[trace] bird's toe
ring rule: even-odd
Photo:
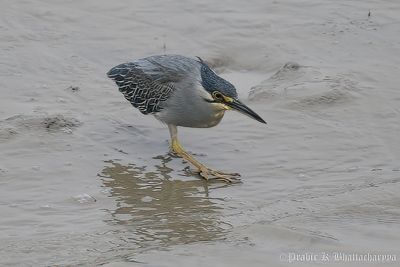
[[[240,182],[240,178],[239,180],[240,174],[238,173],[226,173],[219,171],[214,170],[207,168],[203,168],[198,171],[198,172],[201,177],[207,180],[215,179],[217,180],[221,180],[228,183],[236,183]]]

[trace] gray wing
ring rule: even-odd
[[[178,73],[174,73],[174,70],[161,65],[156,62],[140,60],[135,62],[121,64],[111,69],[107,74],[107,76],[115,81],[119,88],[119,90],[129,102],[143,114],[158,113],[162,108],[162,103],[168,99],[175,89],[174,84],[182,78]]]

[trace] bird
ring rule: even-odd
[[[107,72],[107,76],[114,81],[125,98],[144,115],[152,115],[157,119],[168,126],[171,140],[170,145],[171,152],[189,162],[196,168],[196,173],[206,180],[216,179],[231,183],[240,180],[240,173],[228,173],[212,169],[201,163],[185,150],[178,140],[178,127],[205,128],[213,127],[220,123],[226,111],[235,110],[250,117],[261,123],[267,124],[260,116],[240,101],[236,89],[232,84],[215,73],[206,62],[199,57],[193,58],[180,55],[155,55],[120,64],[112,68]]]

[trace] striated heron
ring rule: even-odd
[[[178,55],[157,55],[121,64],[113,68],[106,75],[115,81],[120,91],[129,102],[143,114],[151,114],[168,126],[171,137],[171,148],[172,152],[193,164],[197,169],[201,177],[207,180],[211,178],[220,179],[227,182],[238,180],[239,174],[235,173],[226,173],[208,168],[186,152],[178,141],[177,132],[177,126],[199,128],[206,128],[215,126],[220,122],[226,110],[236,110],[262,123],[266,123],[263,119],[248,107],[239,101],[235,87],[230,83],[219,76],[200,58],[194,59]]]

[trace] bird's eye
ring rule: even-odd
[[[212,95],[215,100],[222,101],[224,100],[224,98],[222,94],[223,93],[217,92],[219,91],[214,91],[212,94]]]

